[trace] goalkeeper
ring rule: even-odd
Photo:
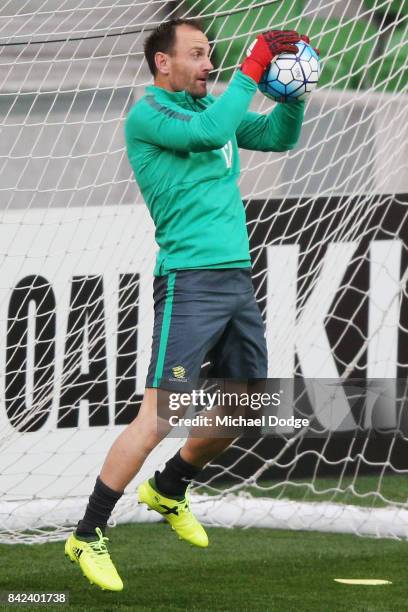
[[[267,354],[263,323],[252,286],[249,247],[244,208],[237,183],[239,175],[239,148],[261,151],[287,151],[295,146],[299,138],[304,112],[304,102],[278,104],[268,116],[247,111],[260,79],[273,58],[283,52],[297,52],[295,45],[302,38],[295,31],[271,31],[257,37],[223,95],[217,98],[207,94],[207,81],[212,68],[209,42],[197,21],[172,20],[159,26],[145,41],[145,56],[155,81],[130,111],[126,123],[126,140],[129,160],[156,227],[156,241],[160,247],[155,268],[154,292],[155,314],[151,359],[143,401],[138,415],[122,432],[111,447],[91,495],[83,518],[65,544],[66,555],[79,564],[87,579],[105,589],[122,590],[123,584],[109,555],[105,531],[108,519],[115,505],[150,453],[163,437],[157,426],[157,390],[190,391],[207,355],[212,361],[211,377],[240,379],[267,378]],[[188,438],[179,452],[167,462],[163,470],[139,486],[138,499],[165,517],[180,537],[201,548],[208,545],[207,534],[190,510],[186,488],[211,459],[225,450],[232,440],[223,438]]]

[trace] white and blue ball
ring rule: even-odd
[[[318,82],[320,74],[320,64],[318,55],[310,45],[300,40],[296,45],[298,49],[298,53],[283,53],[271,62],[270,66],[265,72],[258,86],[260,91],[266,96],[278,102],[287,102],[302,99],[315,88]]]

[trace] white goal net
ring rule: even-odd
[[[152,277],[155,256],[154,229],[126,158],[123,129],[127,112],[151,81],[141,48],[148,32],[167,18],[200,16],[213,48],[212,94],[222,92],[255,35],[269,28],[295,29],[310,36],[313,45],[320,48],[323,69],[319,87],[309,98],[300,142],[293,151],[282,153],[242,152],[240,187],[246,207],[253,262],[253,281],[266,326],[270,378],[303,380],[300,396],[294,395],[293,408],[312,417],[319,433],[283,431],[278,435],[241,439],[208,466],[193,491],[195,512],[206,524],[328,530],[396,537],[408,536],[408,419],[406,414],[408,358],[408,91],[407,1],[403,0],[160,1],[118,0],[28,0],[18,3],[5,0],[0,9],[0,543],[37,542],[63,538],[81,516],[109,445],[138,412],[149,361],[153,318]],[[170,437],[155,450],[114,511],[115,521],[154,520],[136,506],[134,492],[138,481],[152,474],[184,441]],[[328,396],[317,393],[315,385],[328,380],[357,381],[364,390],[363,405],[356,405],[358,393],[340,390],[335,415],[327,416]],[[267,113],[274,104],[258,92],[251,109]]]

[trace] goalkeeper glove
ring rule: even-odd
[[[292,53],[297,53],[298,49],[295,45],[301,38],[297,32],[292,30],[272,30],[259,35],[249,48],[247,52],[247,57],[244,61],[241,67],[241,71],[248,76],[249,76],[258,83],[261,79],[263,74],[275,56],[285,52]]]

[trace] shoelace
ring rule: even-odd
[[[101,530],[98,526],[95,530],[97,534],[99,539],[96,541],[90,542],[89,545],[93,552],[98,555],[109,555],[106,544],[109,540],[109,538],[103,535]]]

